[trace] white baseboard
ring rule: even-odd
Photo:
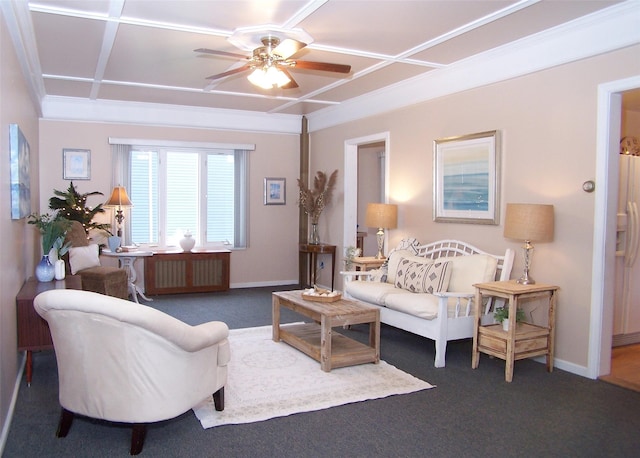
[[[0,456],[3,456],[6,443],[13,418],[18,395],[26,362],[26,352],[22,352],[22,359],[17,374],[9,408],[3,426],[2,432],[0,438]]]

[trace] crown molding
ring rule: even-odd
[[[101,122],[127,124],[181,127],[252,132],[284,134],[301,134],[302,117],[298,115],[271,114],[240,110],[218,109],[123,101],[89,100],[71,97],[45,96],[42,105],[43,118],[49,120],[87,122]]]
[[[637,1],[628,1],[506,45],[457,62],[445,68],[433,70],[425,74],[343,102],[339,105],[326,108],[307,115],[311,132],[401,108],[407,106],[490,84],[635,45],[640,43],[640,28],[638,24],[640,5]]]

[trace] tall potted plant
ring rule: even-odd
[[[51,250],[56,248],[56,257],[64,254],[68,249],[68,244],[64,244],[64,237],[71,224],[71,222],[65,218],[58,215],[32,213],[28,218],[28,223],[36,226],[41,235],[41,239],[43,254],[42,258],[36,267],[35,274],[37,279],[42,282],[52,281],[55,275],[55,269],[49,257]]]

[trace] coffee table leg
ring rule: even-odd
[[[375,322],[371,322],[369,328],[370,326],[369,333],[369,346],[375,349],[375,359],[374,363],[378,364],[380,360],[380,321],[376,320]]]
[[[277,342],[280,341],[280,331],[279,327],[280,315],[280,299],[276,296],[272,295],[272,339]]]
[[[322,315],[321,320],[321,346],[320,350],[321,354],[321,369],[326,372],[331,372],[331,354],[332,334],[331,323],[329,319],[324,315]]]

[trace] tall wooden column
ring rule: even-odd
[[[303,116],[302,121],[300,139],[300,159],[299,178],[308,188],[309,182],[309,168],[310,160],[309,143],[308,122],[307,118]],[[301,207],[299,210],[299,244],[307,243],[308,233],[308,216]],[[304,253],[299,253],[299,284],[303,285],[308,277],[309,273]]]

